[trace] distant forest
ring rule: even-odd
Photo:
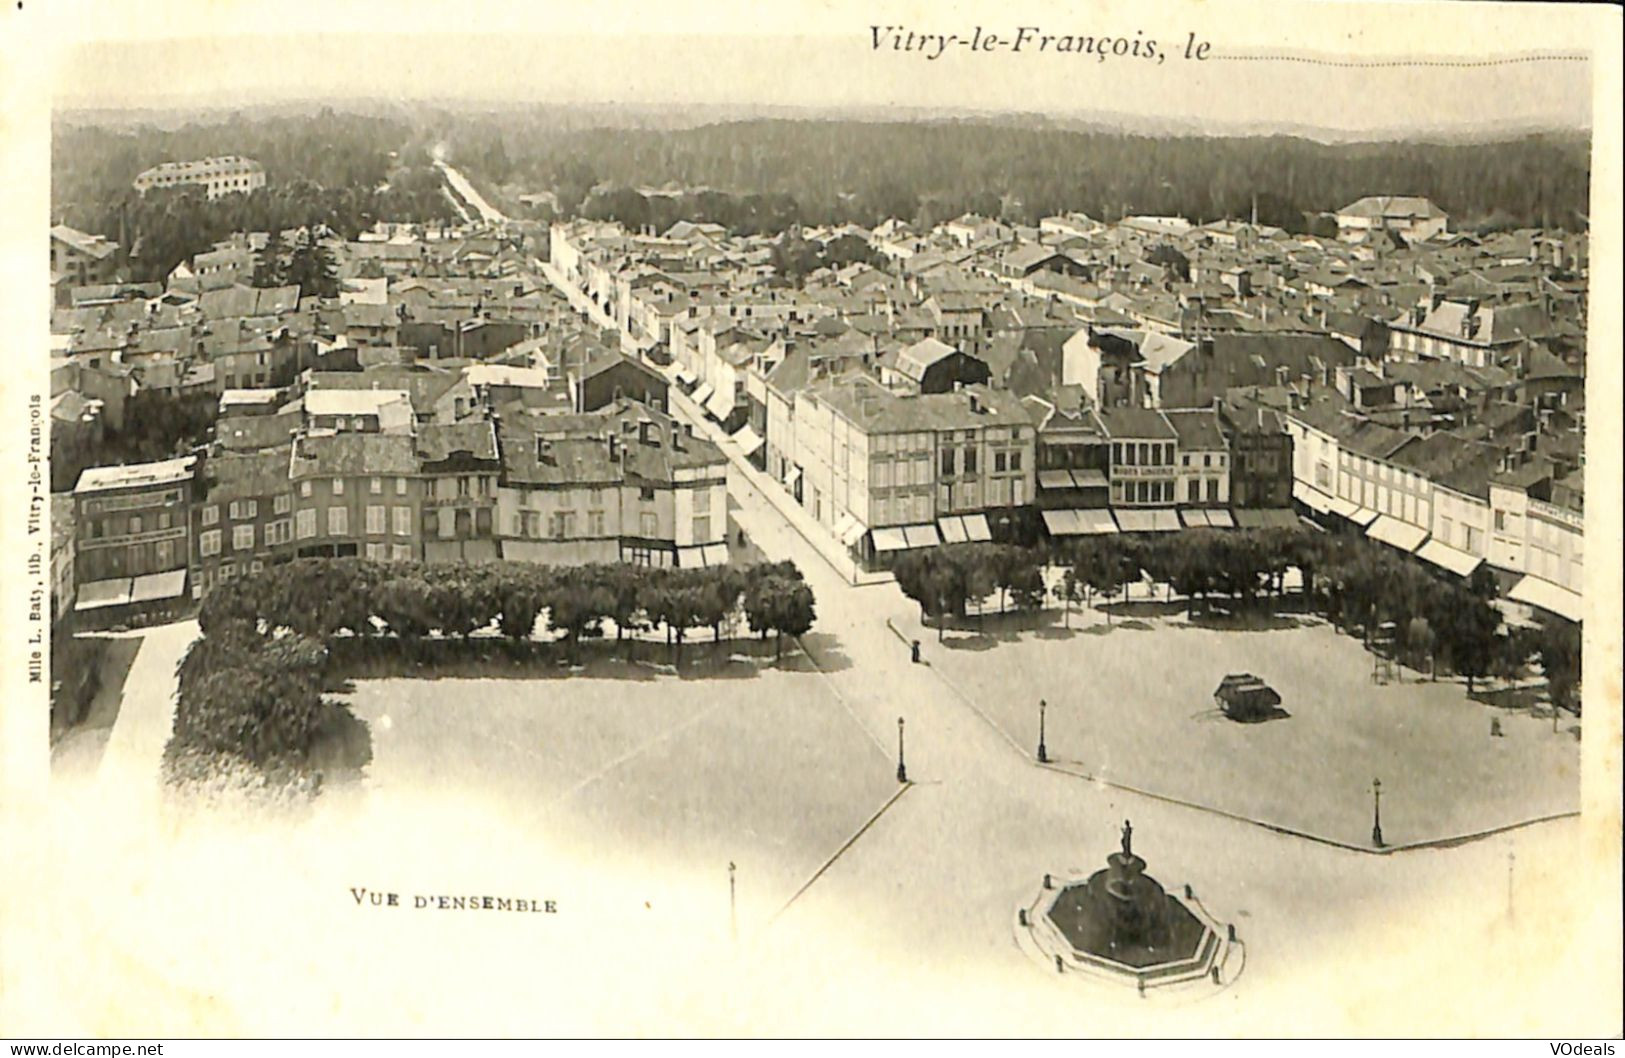
[[[1109,221],[1130,213],[1183,215],[1197,221],[1249,217],[1294,231],[1316,230],[1326,213],[1369,193],[1429,196],[1462,228],[1586,227],[1590,145],[1584,133],[1530,134],[1501,142],[1441,144],[1409,141],[1332,145],[1291,137],[1156,137],[985,120],[898,121],[750,119],[681,128],[573,127],[548,110],[472,113],[423,108],[367,115],[325,108],[311,114],[242,115],[170,128],[57,123],[52,146],[53,219],[118,241],[137,254],[129,263],[132,280],[161,279],[178,263],[238,230],[266,230],[324,223],[349,239],[378,220],[432,224],[457,218],[428,152],[445,141],[454,162],[511,210],[522,192],[552,191],[561,212],[663,228],[679,217],[715,221],[742,233],[777,232],[795,224],[874,223],[891,216],[928,226],[969,211],[1025,223],[1059,212],[1078,211]],[[130,184],[141,171],[162,162],[225,154],[252,157],[266,168],[268,188],[207,203],[199,188],[136,193]],[[671,187],[680,195],[639,195],[639,188]]]
[[[931,224],[970,211],[1026,223],[1060,212],[1079,211],[1109,221],[1127,214],[1179,214],[1198,221],[1248,217],[1256,204],[1259,221],[1297,231],[1308,230],[1317,216],[1371,193],[1430,197],[1462,227],[1482,229],[1534,226],[1583,229],[1588,208],[1589,142],[1584,132],[1539,134],[1499,142],[1442,144],[1410,141],[1332,145],[1291,137],[1154,137],[971,121],[899,122],[748,120],[674,130],[613,128],[566,130],[507,116],[462,122],[447,131],[454,162],[491,187],[556,193],[560,212],[619,215],[639,208],[623,194],[612,202],[592,201],[595,186],[708,189],[710,208],[733,214],[698,218],[754,229],[790,218],[809,225],[851,221],[869,225],[890,216]]]
[[[236,232],[277,230],[323,223],[351,239],[379,219],[431,223],[458,220],[428,153],[431,133],[397,119],[323,111],[316,114],[252,120],[237,114],[222,122],[164,129],[148,126],[125,129],[58,123],[52,141],[53,221],[106,236],[137,252],[128,268],[134,281],[161,280],[178,263]],[[141,171],[165,161],[181,161],[221,155],[242,155],[263,164],[269,185],[264,190],[207,201],[201,187],[135,192],[131,183]]]

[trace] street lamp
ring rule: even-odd
[[[1380,848],[1384,847],[1384,842],[1380,819],[1380,807],[1381,785],[1380,778],[1375,778],[1372,785],[1374,801],[1374,820],[1372,834],[1372,842],[1374,846]]]
[[[904,719],[900,716],[897,721],[898,727],[898,759],[896,775],[898,783],[907,783],[908,779],[905,765],[904,752]]]
[[[730,860],[728,867],[730,906],[730,934],[732,939],[737,940],[736,890],[735,876],[736,872],[736,864]]]
[[[1039,704],[1040,724],[1039,737],[1037,751],[1037,759],[1039,763],[1049,763],[1045,735],[1045,716],[1047,708],[1047,702],[1042,699]]]

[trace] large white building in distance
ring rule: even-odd
[[[184,162],[167,162],[144,171],[134,181],[134,188],[143,193],[152,188],[164,188],[188,185],[202,185],[211,200],[227,194],[251,192],[266,185],[266,177],[263,167],[255,160],[234,156],[224,156]]]

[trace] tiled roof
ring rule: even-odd
[[[495,460],[498,455],[495,430],[491,422],[481,421],[451,424],[424,424],[417,429],[417,453],[424,462],[441,462],[457,452],[465,453],[478,460]]]
[[[342,433],[303,437],[296,443],[290,475],[295,480],[312,477],[355,476],[368,474],[385,475],[405,475],[419,473],[419,464],[412,435],[346,432]]]

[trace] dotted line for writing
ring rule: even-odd
[[[1589,62],[1589,54],[1564,54],[1535,55],[1482,60],[1381,60],[1373,61],[1320,59],[1301,56],[1279,55],[1256,56],[1248,55],[1212,55],[1209,60],[1288,62],[1322,66],[1354,68],[1433,67],[1468,68],[1481,68],[1541,62]]]

